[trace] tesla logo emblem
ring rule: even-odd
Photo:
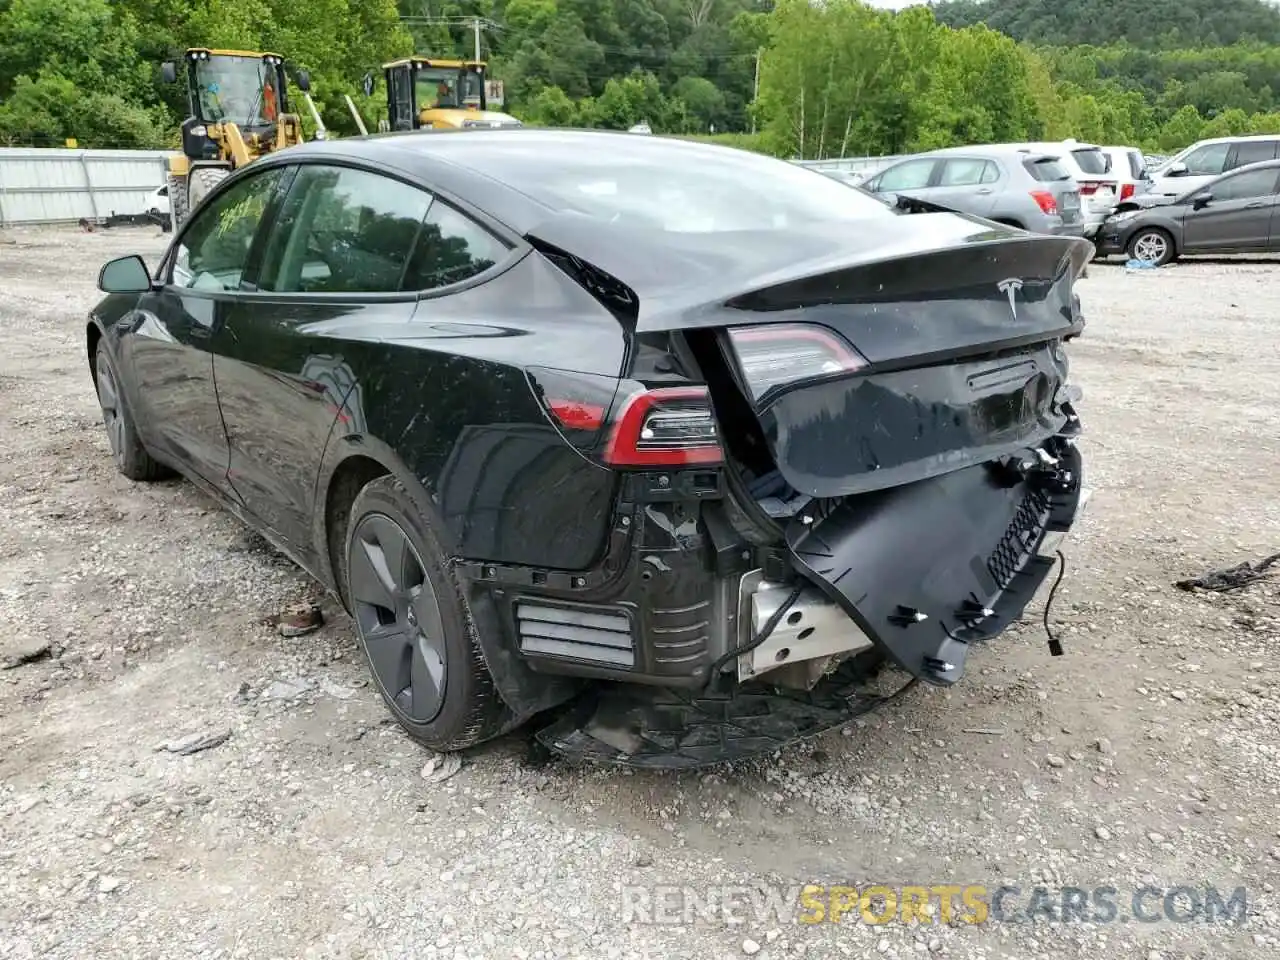
[[[1016,296],[1017,291],[1023,288],[1023,281],[1016,278],[1011,278],[999,282],[997,286],[1000,291],[1006,293],[1008,297],[1010,308],[1015,320],[1017,319]]]

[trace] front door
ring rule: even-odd
[[[225,493],[228,446],[218,407],[211,344],[216,332],[238,308],[237,297],[253,245],[261,227],[267,203],[281,176],[280,167],[234,181],[200,210],[183,229],[159,274],[167,281],[161,289],[141,299],[135,325],[122,341],[123,362],[129,366],[136,386],[139,428],[146,443],[162,457],[193,477]]]
[[[1208,202],[1198,209],[1194,200],[1185,215],[1183,251],[1187,253],[1210,252],[1222,250],[1261,251],[1267,248],[1273,211],[1277,201],[1277,180],[1280,171],[1273,167],[1256,170],[1247,170],[1227,176],[1205,188]]]

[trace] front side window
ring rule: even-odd
[[[1276,194],[1278,171],[1273,168],[1246,172],[1222,179],[1210,189],[1215,201],[1256,199]]]
[[[921,189],[927,186],[935,163],[933,159],[907,161],[886,170],[879,176],[877,190],[883,192],[890,192],[914,189]]]
[[[1223,173],[1228,153],[1231,145],[1227,143],[1214,143],[1205,145],[1191,152],[1183,159],[1188,175],[1217,175]]]
[[[258,288],[269,292],[330,294],[389,293],[400,291],[406,265],[432,201],[429,193],[388,177],[362,170],[314,165],[301,166],[282,206],[264,253]]]
[[[215,292],[239,290],[252,247],[273,192],[284,176],[284,168],[276,168],[250,175],[231,186],[200,209],[182,235],[175,252],[170,281],[174,286]]]

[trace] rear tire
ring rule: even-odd
[[[368,482],[353,502],[339,581],[376,686],[397,722],[412,738],[437,751],[461,750],[508,731],[513,717],[498,694],[476,639],[476,628],[460,584],[451,570],[431,524],[436,515],[428,503],[391,475]]]
[[[150,482],[164,478],[171,472],[151,457],[140,440],[115,366],[103,341],[99,341],[95,355],[95,377],[99,400],[113,458],[121,474],[133,481]]]
[[[1177,256],[1172,236],[1165,230],[1155,227],[1141,228],[1131,237],[1127,247],[1128,256],[1132,259],[1145,261],[1161,266],[1172,261]]]
[[[201,167],[192,171],[188,178],[187,203],[187,215],[196,208],[200,202],[214,190],[230,173],[228,169],[220,167]]]

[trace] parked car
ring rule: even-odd
[[[1171,197],[1184,195],[1206,185],[1216,177],[1238,168],[1277,158],[1280,154],[1280,134],[1215,138],[1198,141],[1176,154],[1153,173],[1152,192]]]
[[[1280,160],[1272,160],[1241,168],[1210,180],[1207,184],[1174,198],[1161,194],[1149,194],[1120,205],[1106,222],[1099,236],[1098,252],[1102,255],[1127,254],[1130,258],[1163,265],[1184,254],[1212,254],[1280,252]]]
[[[535,736],[568,757],[658,767],[694,766],[755,754],[840,723],[884,700],[866,682],[887,657],[914,679],[947,686],[962,677],[968,650],[1014,623],[1041,586],[1086,496],[1065,344],[1084,330],[1074,283],[1093,249],[1079,239],[1034,235],[956,213],[904,214],[861,192],[787,162],[715,145],[618,133],[524,128],[312,142],[264,157],[232,174],[193,211],[153,271],[136,255],[105,264],[85,343],[113,457],[124,476],[146,482],[174,469],[260,532],[342,600],[388,710],[410,735],[438,750],[463,749],[554,708],[560,712]]]
[[[1112,170],[1112,161],[1098,146],[1070,139],[1059,142],[1035,142],[1012,145],[1021,148],[1039,151],[1057,156],[1075,181],[1080,195],[1085,237],[1093,238],[1108,214],[1112,211],[1120,192],[1118,177]]]
[[[938,150],[903,159],[876,174],[861,185],[870,192],[883,195],[904,195],[1034,232],[1082,237],[1084,229],[1077,185],[1061,162],[1054,156],[1011,147],[972,146]]]
[[[1109,162],[1109,172],[1115,176],[1118,190],[1115,202],[1120,203],[1149,192],[1152,184],[1147,162],[1141,150],[1133,147],[1119,146],[1101,147]]]
[[[149,193],[146,203],[148,212],[168,219],[170,211],[170,205],[167,185],[163,185]]]

